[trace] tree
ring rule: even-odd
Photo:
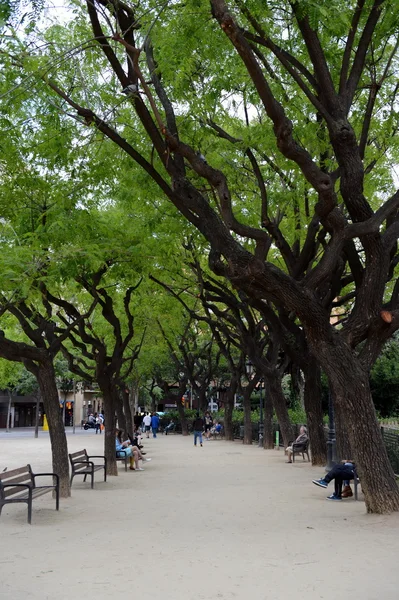
[[[207,239],[211,269],[250,297],[267,300],[295,315],[303,328],[310,348],[329,378],[337,413],[347,424],[347,433],[359,466],[368,510],[375,513],[399,509],[399,493],[378,427],[369,386],[369,371],[383,344],[399,326],[399,285],[390,285],[396,268],[399,194],[395,192],[390,173],[390,157],[395,154],[395,90],[391,75],[397,67],[397,6],[383,0],[324,3],[320,7],[308,1],[263,4],[255,0],[230,9],[224,0],[210,0],[214,21],[210,23],[205,5],[195,3],[196,29],[199,20],[204,25],[188,46],[185,34],[193,24],[192,3],[163,10],[162,22],[150,12],[147,2],[139,5],[147,15],[139,25],[135,8],[118,0],[87,2],[87,14],[93,34],[112,74],[108,90],[111,98],[115,96],[114,80],[118,81],[134,111],[135,136],[129,128],[130,116],[122,109],[113,122],[100,112],[111,104],[103,92],[101,98],[83,93],[93,81],[89,68],[81,89],[74,83],[72,93],[66,92],[73,73],[65,69],[53,80],[39,66],[24,65],[49,87],[86,127],[95,128],[125,152],[141,168],[175,206]],[[197,136],[191,120],[176,117],[175,110],[185,92],[184,75],[176,78],[176,61],[166,64],[174,50],[183,45],[193,58],[187,69],[193,82],[187,100],[189,114],[205,129],[219,119],[244,134],[232,155],[245,177],[234,177],[222,158],[216,160],[210,151],[205,160],[200,148],[202,132]],[[300,206],[297,193],[286,198],[290,211],[270,204],[267,189],[270,171],[286,184],[294,177],[305,198]],[[215,100],[213,82],[218,90],[237,93],[244,106],[244,119],[231,119]],[[349,307],[348,316],[337,326],[330,321],[332,305],[339,295]],[[259,105],[252,132],[247,106]],[[84,52],[104,68],[104,64],[88,43]],[[249,211],[256,218],[255,203],[261,207],[260,219],[248,217]],[[379,116],[384,110],[387,117],[383,127]],[[203,77],[203,63],[207,63],[207,77]],[[227,66],[220,78],[220,64]]]

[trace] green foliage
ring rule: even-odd
[[[396,337],[388,342],[376,362],[371,372],[370,379],[373,398],[376,409],[382,417],[399,416],[399,339]]]

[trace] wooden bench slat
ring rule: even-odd
[[[3,495],[6,499],[7,498],[10,496],[20,493],[27,492],[27,488],[13,487],[9,487],[11,488],[6,488],[3,493]],[[34,489],[32,484],[31,482],[30,486],[33,490]]]
[[[30,477],[30,471],[28,466],[27,466],[9,471],[7,471],[0,473],[0,481],[2,481],[5,483],[7,482],[3,481],[8,478],[11,478],[20,474],[25,473]]]
[[[87,457],[87,453],[86,450],[82,450],[84,451],[80,451],[73,453],[69,454],[70,458],[75,459],[79,457]]]
[[[11,492],[14,496],[15,500],[20,500],[25,499],[26,501],[29,497],[28,489],[18,488],[9,488],[11,489],[6,491],[5,496],[7,497],[9,496],[8,492]],[[51,486],[47,488],[32,488],[32,499],[43,495],[54,490],[54,486]],[[17,491],[11,491],[16,489]]]
[[[1,484],[5,485],[20,483],[30,483],[31,481],[31,476],[29,472],[28,474],[15,477],[11,477],[7,480],[3,480]]]

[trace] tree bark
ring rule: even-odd
[[[131,407],[128,390],[125,387],[121,390],[123,406],[123,411],[125,416],[126,426],[126,430],[133,438],[133,434],[134,428],[132,414]]]
[[[338,423],[345,422],[347,435],[353,452],[353,456],[343,458],[354,458],[358,467],[368,512],[383,514],[399,510],[399,489],[385,447],[377,419],[371,394],[368,374],[363,368],[350,347],[343,343],[320,345],[320,361],[329,378]]]
[[[208,408],[208,401],[206,393],[206,389],[200,386],[197,392],[197,403],[198,403],[196,407],[201,413],[201,411],[205,412]]]
[[[321,372],[320,367],[314,358],[310,358],[307,369],[304,373],[305,379],[304,398],[304,402],[307,419],[308,433],[310,442],[312,465],[318,466],[322,466],[326,464],[327,456],[327,449],[323,423],[323,415],[321,399]]]
[[[224,408],[224,425],[225,439],[229,441],[234,441],[233,426],[232,420],[233,406],[233,399],[232,402],[228,394],[227,397],[227,401]],[[234,395],[233,398],[234,400]]]
[[[104,432],[104,452],[107,462],[107,475],[118,476],[116,457],[115,434],[116,425],[115,414],[115,393],[109,380],[106,376],[98,376],[97,381],[103,397],[104,409],[104,423],[105,427]]]
[[[127,432],[128,434],[127,427],[127,423],[125,414],[123,408],[123,402],[120,394],[115,391],[114,396],[114,403],[117,417],[118,425],[119,429],[123,430],[124,434],[124,439],[128,439]]]
[[[181,402],[181,398],[184,393],[185,388],[185,384],[184,386],[184,390],[180,394],[181,390],[179,387],[179,396],[176,400],[177,409],[179,414],[179,417],[182,429],[182,435],[187,437],[188,433],[188,425],[185,413],[185,408]]]
[[[52,453],[52,463],[53,471],[59,475],[60,481],[60,497],[70,497],[69,470],[69,465],[67,441],[59,403],[59,399],[54,368],[52,361],[48,359],[37,366],[37,372],[35,373],[40,389],[40,393],[43,401],[49,427],[49,431]]]
[[[237,391],[238,386],[238,382],[233,375],[230,382],[230,386],[226,394],[226,400],[224,410],[224,425],[225,439],[230,441],[234,441],[233,423],[232,419],[233,415],[234,401],[235,395]]]
[[[252,431],[251,408],[251,393],[247,393],[245,389],[243,396],[244,418],[244,434],[243,443],[246,445],[252,445]]]
[[[35,420],[35,429],[34,436],[37,440],[38,437],[39,427],[39,421],[40,405],[40,401],[41,397],[40,392],[39,390],[37,393],[36,401]]]
[[[265,388],[267,395],[270,399],[276,415],[277,420],[279,424],[285,447],[288,446],[289,442],[293,440],[293,430],[288,411],[285,398],[282,390],[281,381],[282,378],[277,371],[273,374],[268,373],[264,375],[265,384]]]
[[[352,451],[346,424],[345,414],[342,414],[342,411],[335,411],[333,408],[334,412],[334,425],[335,429],[336,449],[336,456],[338,461],[345,459],[350,458],[354,456]],[[333,404],[334,407],[334,398],[332,398]]]
[[[267,392],[266,381],[265,383],[265,397],[264,420],[264,428],[263,447],[266,449],[274,449],[273,423],[273,407],[272,402],[270,396]]]

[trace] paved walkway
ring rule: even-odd
[[[234,442],[212,441],[194,449],[191,438],[171,436],[148,440],[145,447],[153,460],[142,473],[125,472],[120,464],[119,476],[95,485],[95,490],[80,482],[74,484],[72,498],[61,501],[60,513],[54,512],[52,499],[46,495],[34,504],[32,527],[26,524],[26,508],[15,505],[4,509],[0,522],[0,600],[103,600],[112,598],[150,600],[199,600],[203,599],[244,600],[291,600],[296,597],[310,600],[346,598],[368,600],[398,600],[399,515],[384,517],[365,514],[364,503],[351,500],[335,503],[325,500],[326,492],[310,482],[322,473],[306,464],[285,465],[282,452],[261,450]],[[49,470],[51,463],[48,436],[42,435],[37,439],[0,436],[0,470],[31,462],[36,470]],[[67,435],[71,451],[86,447],[91,454],[101,454],[102,437],[90,431],[83,435]]]

